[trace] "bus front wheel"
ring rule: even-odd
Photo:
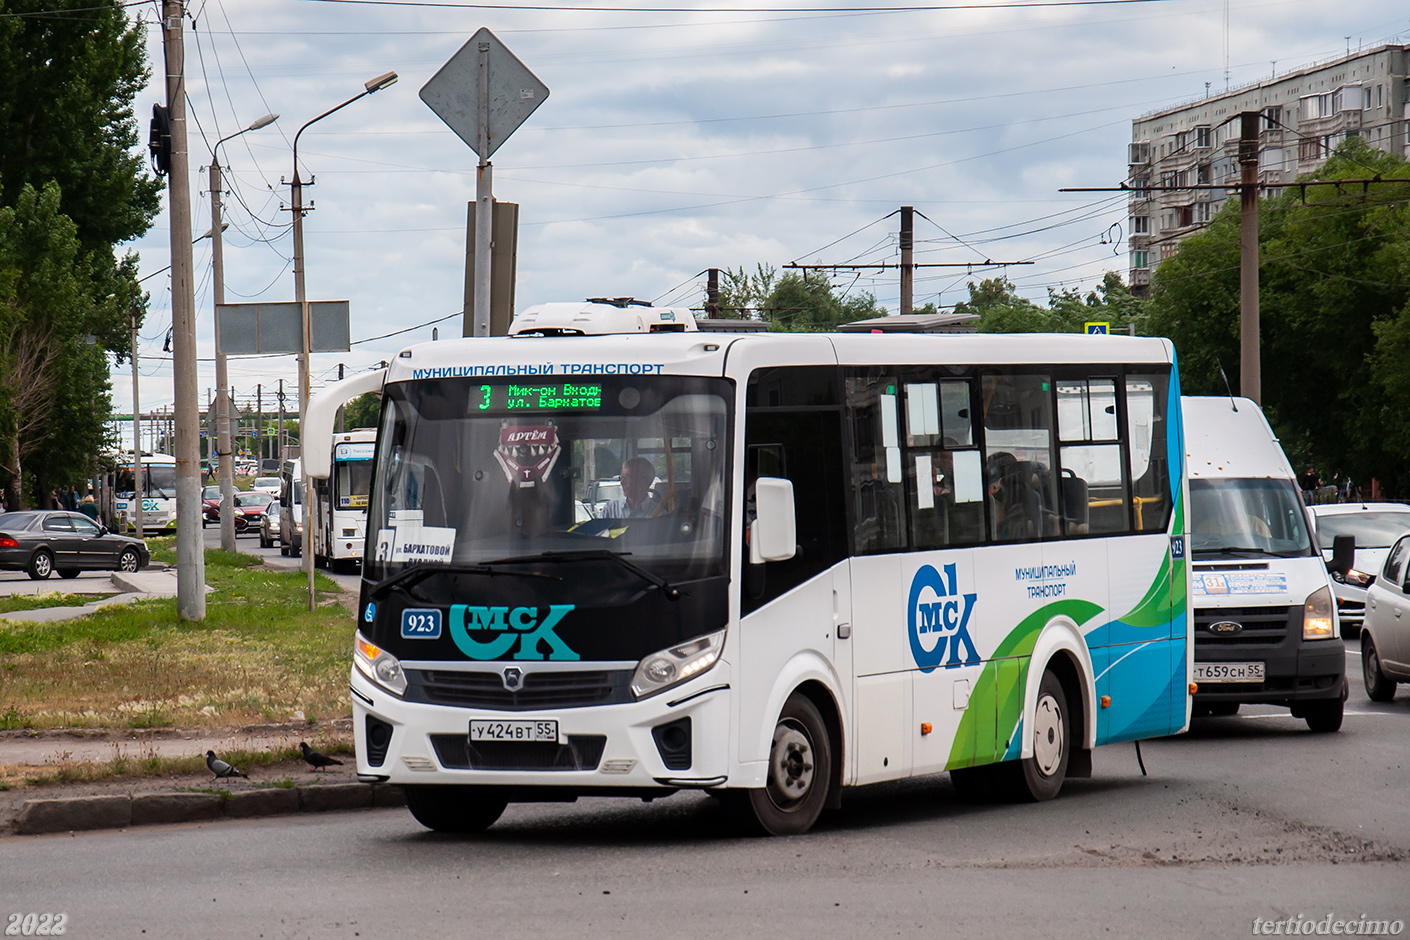
[[[826,725],[816,705],[804,695],[794,693],[786,701],[775,728],[770,751],[768,775],[765,788],[748,790],[748,803],[754,819],[763,830],[772,835],[795,835],[807,832],[815,823],[825,805],[832,776],[832,754]]]
[[[1039,686],[1034,712],[1029,716],[1029,726],[1033,744],[1033,757],[995,765],[1009,776],[1009,790],[1015,799],[1026,802],[1046,801],[1056,797],[1064,782],[1072,744],[1071,718],[1062,684],[1054,672],[1046,670]]]
[[[480,832],[490,827],[503,814],[508,800],[494,788],[478,786],[434,785],[409,785],[404,787],[407,806],[413,816],[421,825],[436,832],[460,834]]]

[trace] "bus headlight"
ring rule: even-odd
[[[1308,596],[1304,606],[1303,633],[1303,640],[1327,639],[1335,636],[1332,593],[1329,587],[1324,586]]]
[[[355,635],[354,650],[354,664],[370,681],[399,696],[403,694],[407,685],[406,677],[399,661],[396,657],[374,645],[359,633]]]
[[[652,654],[642,659],[635,672],[631,686],[634,695],[639,699],[653,695],[686,681],[711,668],[717,661],[723,646],[726,631],[719,631]]]

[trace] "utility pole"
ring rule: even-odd
[[[265,455],[266,446],[264,442],[267,436],[264,431],[264,422],[262,408],[262,384],[257,383],[257,438],[260,442],[258,450],[258,456],[261,462],[258,475],[263,475],[263,466],[262,462]]]
[[[171,170],[168,183],[170,205],[171,273],[173,317],[173,357],[176,439],[175,446],[177,498],[178,617],[190,621],[203,621],[206,609],[199,464],[197,363],[192,270],[191,225],[184,74],[183,21],[183,0],[165,0],[163,29],[171,139]]]
[[[139,375],[138,354],[138,310],[135,304],[130,308],[130,330],[133,406],[133,475],[134,486],[131,517],[134,521],[137,539],[143,537],[142,505],[146,487],[143,486],[141,424],[138,384]]]
[[[1240,247],[1240,394],[1257,403],[1261,403],[1261,393],[1258,214],[1259,204],[1258,179],[1258,137],[1261,114],[1255,111],[1246,111],[1241,114],[1241,129],[1238,152],[1241,174],[1240,204],[1241,208]]]
[[[902,206],[900,210],[900,232],[899,245],[901,258],[900,277],[900,315],[912,314],[913,309],[913,281],[914,277],[913,258],[913,218],[914,210],[912,206]]]
[[[344,409],[340,407],[337,414],[337,432],[342,433],[345,429],[345,418]],[[340,362],[338,365],[338,382],[344,381],[344,374],[345,364]],[[435,337],[435,332],[433,329],[433,340]]]
[[[719,268],[708,268],[707,277],[707,290],[705,308],[705,314],[707,318],[716,318],[720,317],[719,298]]]
[[[227,362],[220,343],[220,306],[224,304],[223,243],[221,232],[221,211],[222,181],[217,142],[209,168],[212,229],[213,301],[214,305],[216,394],[216,433],[209,442],[218,456],[218,478],[221,495],[219,516],[221,548],[233,552],[237,550],[234,514],[233,456],[231,452],[230,418],[231,412],[229,395]]]
[[[491,276],[493,256],[492,245],[494,202],[492,192],[492,165],[489,160],[490,87],[489,82],[490,55],[491,43],[481,40],[477,45],[478,101],[477,153],[480,158],[477,170],[475,259],[475,280],[473,294],[473,314],[474,336],[485,337],[490,335]]]
[[[284,416],[285,410],[285,396],[283,388],[283,380],[281,377],[277,394],[278,406],[278,431],[277,440],[278,452],[276,456],[280,461],[282,472],[282,463],[287,445],[286,440]]]

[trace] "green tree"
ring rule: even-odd
[[[868,292],[844,292],[840,294],[833,288],[829,279],[819,275],[799,274],[790,272],[778,280],[763,302],[764,318],[769,320],[773,331],[804,332],[822,332],[834,330],[841,323],[887,315],[885,308],[878,307],[874,295]]]
[[[36,490],[88,477],[95,456],[106,443],[103,431],[111,406],[104,350],[127,355],[129,312],[146,306],[136,279],[136,255],[117,256],[114,247],[145,232],[159,208],[162,185],[145,174],[132,102],[147,80],[142,27],[130,22],[118,0],[0,0],[0,60],[6,63],[5,81],[0,84],[0,206],[9,210],[0,239],[0,303],[4,304],[0,357],[0,464],[11,506],[17,505],[26,472]]]
[[[379,422],[381,407],[381,395],[375,392],[368,392],[354,399],[346,404],[343,409],[344,417],[344,426],[349,429],[366,428],[377,428]]]
[[[1321,186],[1288,189],[1261,202],[1259,211],[1261,375],[1263,407],[1294,463],[1315,465],[1325,478],[1347,473],[1356,481],[1377,477],[1402,493],[1410,486],[1410,425],[1404,394],[1410,390],[1410,247],[1410,183],[1374,183],[1369,185]],[[1150,313],[1143,330],[1172,338],[1180,355],[1182,387],[1188,394],[1225,394],[1220,366],[1237,392],[1239,372],[1239,206],[1233,201],[1226,203],[1207,230],[1184,240],[1175,256],[1161,263],[1153,275]],[[1403,159],[1369,147],[1358,137],[1344,141],[1314,178],[1325,180],[1408,177],[1410,170]]]
[[[776,278],[776,269],[772,266],[759,263],[753,273],[747,272],[741,264],[739,270],[723,269],[719,291],[720,316],[726,318],[760,319],[764,303],[771,292]]]
[[[1132,323],[1138,323],[1144,315],[1144,302],[1131,295],[1117,272],[1106,272],[1100,285],[1084,294],[1074,289],[1059,291],[1049,289],[1048,307],[1043,307],[1016,294],[1014,285],[1002,277],[982,280],[979,284],[969,283],[970,300],[957,303],[954,312],[975,314],[981,317],[977,330],[982,333],[1085,332],[1085,324],[1092,321],[1109,323],[1111,332],[1127,332]]]
[[[6,504],[12,508],[22,505],[22,470],[32,474],[35,493],[46,493],[50,485],[86,477],[105,439],[108,408],[108,373],[101,342],[89,343],[88,337],[111,336],[113,323],[126,320],[126,311],[137,299],[134,271],[93,263],[98,254],[83,251],[74,222],[61,212],[59,188],[51,182],[40,193],[28,185],[20,191],[16,206],[0,207],[0,381],[0,468],[6,477]]]
[[[122,5],[114,0],[0,0],[0,60],[6,63],[5,81],[0,83],[0,205],[14,205],[25,184],[39,189],[54,180],[62,192],[61,211],[76,223],[80,241],[88,251],[106,249],[144,234],[160,207],[161,183],[143,173],[143,157],[132,149],[140,142],[132,102],[148,80],[142,26],[129,21]]]

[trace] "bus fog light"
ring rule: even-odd
[[[1327,639],[1335,636],[1332,595],[1329,587],[1323,586],[1308,597],[1304,605],[1303,640]]]
[[[356,666],[367,678],[383,688],[399,696],[403,694],[408,683],[398,658],[367,641],[360,633],[355,636],[354,651],[354,661]]]
[[[632,683],[632,691],[638,699],[653,695],[687,680],[711,668],[717,661],[723,646],[725,631],[715,633],[694,639],[643,658],[636,670]]]

